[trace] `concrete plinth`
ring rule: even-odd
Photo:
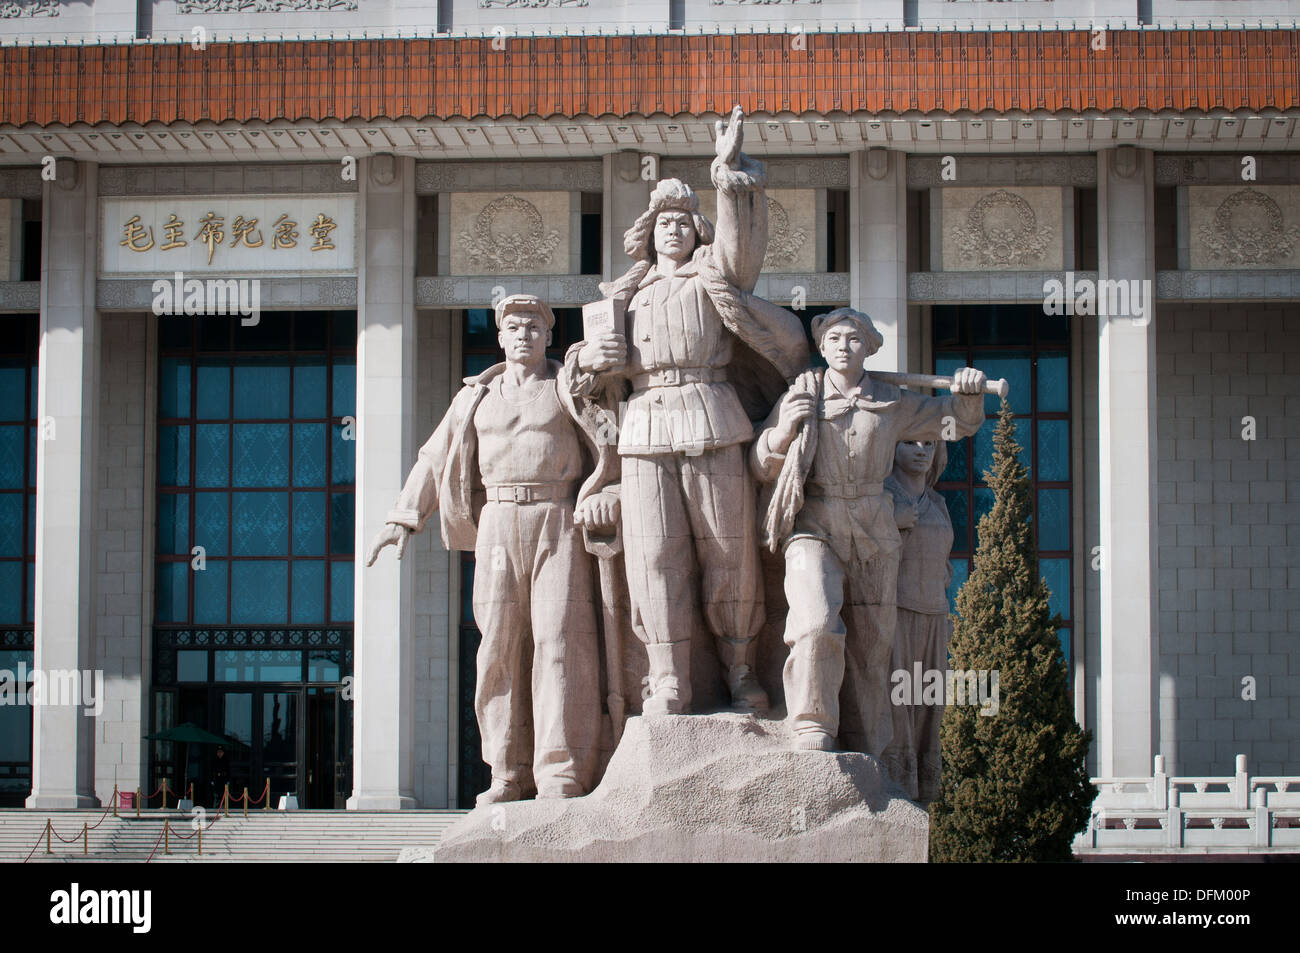
[[[651,862],[845,862],[926,861],[928,844],[928,815],[905,798],[874,757],[855,753],[831,753],[791,750],[791,736],[782,721],[735,714],[632,718],[597,790],[585,798],[515,802],[476,809],[448,831],[430,858],[428,849],[404,850],[402,860],[448,862]]]

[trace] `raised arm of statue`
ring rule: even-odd
[[[714,242],[708,247],[719,270],[729,283],[746,292],[752,291],[756,283],[766,251],[767,233],[767,208],[765,190],[765,169],[762,163],[741,152],[743,111],[736,105],[727,123],[717,121],[717,156],[711,165],[711,178],[717,190],[717,222]]]
[[[946,396],[925,397],[910,391],[903,391],[903,418],[900,422],[898,440],[957,440],[975,433],[985,421],[983,394],[954,394]]]

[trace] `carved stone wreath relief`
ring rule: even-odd
[[[0,18],[41,17],[52,17],[60,15],[59,0],[26,0],[26,2],[16,2],[16,0],[3,0],[0,4]]]
[[[983,267],[1004,268],[1022,268],[1040,266],[1054,237],[1054,229],[1049,225],[1040,224],[1032,206],[1022,197],[1002,188],[982,196],[967,213],[963,224],[954,228],[951,233],[961,261]]]
[[[1285,224],[1283,210],[1274,198],[1254,188],[1244,188],[1230,194],[1219,203],[1210,221],[1200,225],[1199,238],[1210,261],[1234,266],[1278,267],[1291,258],[1300,239],[1300,227]]]
[[[491,197],[475,214],[461,203],[453,203],[453,230],[460,229],[455,235],[453,251],[453,274],[493,274],[566,273],[568,269],[568,246],[564,239],[569,224],[567,207],[539,209],[536,203],[512,193]],[[547,226],[547,220],[562,222],[565,232]],[[461,205],[468,214],[456,215],[456,204]],[[549,204],[539,195],[535,200],[544,204]],[[567,204],[567,194],[555,193],[563,198]],[[478,196],[479,203],[488,196]]]

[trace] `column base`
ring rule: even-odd
[[[99,808],[103,806],[97,797],[87,795],[65,794],[41,794],[35,792],[28,796],[25,802],[25,808],[35,810],[59,810]]]
[[[419,805],[415,797],[393,794],[367,794],[363,795],[353,795],[346,800],[346,809],[350,811],[377,811],[410,810],[418,809]]]

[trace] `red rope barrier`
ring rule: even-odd
[[[164,826],[164,831],[160,833],[159,837],[156,842],[149,856],[145,862],[146,864],[151,862],[156,853],[157,848],[162,841],[167,832]]]

